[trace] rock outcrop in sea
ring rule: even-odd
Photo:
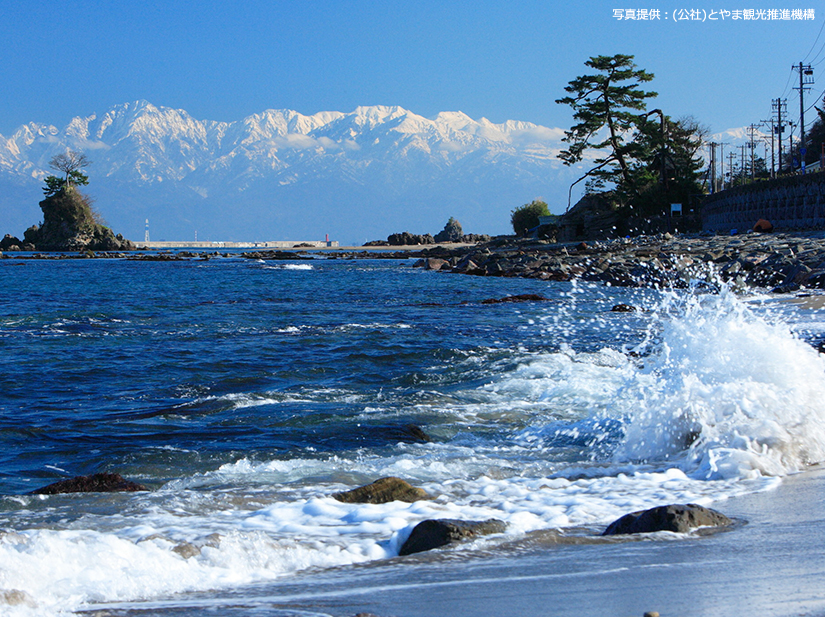
[[[414,487],[407,482],[397,477],[384,477],[368,485],[356,488],[349,491],[334,494],[332,498],[345,503],[366,503],[377,504],[388,503],[392,501],[400,501],[410,503],[421,500],[432,499],[422,488]]]
[[[461,224],[451,216],[443,230],[434,236],[428,233],[424,234],[414,234],[407,232],[396,233],[389,235],[386,241],[379,240],[369,242],[363,245],[367,247],[390,246],[413,246],[449,243],[462,243],[469,244],[490,241],[491,237],[485,234],[464,234]]]
[[[49,495],[67,493],[90,492],[123,492],[146,491],[150,489],[142,485],[125,479],[119,474],[103,472],[87,476],[77,476],[70,479],[62,480],[33,491],[30,494]]]
[[[98,221],[91,206],[90,199],[70,185],[56,193],[47,197],[39,204],[43,213],[43,221],[40,226],[34,225],[26,230],[22,241],[12,235],[6,235],[0,244],[0,250],[53,251],[123,251],[136,249],[134,244]]]

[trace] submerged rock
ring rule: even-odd
[[[370,484],[348,491],[334,494],[332,498],[345,503],[363,503],[378,504],[399,501],[410,503],[421,500],[426,500],[431,498],[423,489],[412,486],[402,479],[395,477],[384,477]]]
[[[408,555],[433,549],[450,544],[490,534],[503,533],[506,529],[506,523],[497,519],[489,519],[485,521],[468,521],[448,519],[428,519],[418,524],[412,531],[409,537],[401,547],[399,555]]]
[[[9,606],[25,606],[29,608],[36,608],[37,605],[33,598],[26,591],[15,589],[9,589],[5,590],[0,590],[0,604],[5,604]]]
[[[99,473],[88,476],[77,476],[71,479],[59,481],[31,492],[30,494],[43,494],[48,495],[55,494],[85,492],[123,492],[148,491],[149,489],[142,485],[125,479],[117,473]]]
[[[519,295],[509,296],[498,299],[487,299],[482,301],[481,304],[515,303],[522,302],[536,302],[549,301],[549,299],[543,296],[536,294],[521,294]]]
[[[413,443],[427,443],[432,442],[432,438],[422,429],[418,426],[414,424],[409,424],[401,426],[385,426],[377,427],[377,432],[383,437],[388,440],[396,442]]]
[[[699,527],[721,527],[730,525],[734,522],[723,514],[711,509],[694,504],[680,505],[682,504],[662,506],[625,515],[610,524],[602,534],[603,536],[612,535],[646,533],[661,531],[684,533]]]
[[[201,555],[201,549],[189,542],[184,541],[178,544],[171,550],[179,555],[184,559],[187,559]]]

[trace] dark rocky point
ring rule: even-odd
[[[362,503],[379,504],[400,501],[410,503],[421,500],[426,500],[431,498],[424,490],[413,486],[398,477],[384,477],[370,484],[348,491],[334,494],[332,498],[345,503]]]
[[[681,504],[658,507],[625,515],[610,524],[602,534],[603,536],[625,534],[647,533],[661,531],[669,531],[679,533],[686,533],[693,529],[700,527],[723,527],[731,525],[733,521],[725,515],[713,510],[694,504],[681,505]]]
[[[71,479],[59,481],[31,492],[30,494],[38,494],[49,495],[66,493],[89,492],[123,492],[148,491],[149,489],[142,485],[125,479],[117,473],[99,473],[88,476],[77,476]]]
[[[409,537],[401,547],[399,554],[403,556],[426,551],[447,545],[481,536],[498,533],[503,533],[506,529],[506,523],[497,519],[489,519],[485,521],[467,521],[448,519],[428,519],[418,524],[412,531]]]

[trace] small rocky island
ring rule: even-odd
[[[135,250],[135,245],[103,224],[101,217],[94,211],[90,197],[80,192],[77,187],[88,184],[88,177],[81,170],[90,164],[85,155],[72,151],[52,157],[49,166],[62,173],[62,177],[48,176],[44,179],[45,199],[39,204],[43,213],[42,225],[33,225],[25,231],[23,240],[8,234],[0,242],[0,251],[112,251]]]

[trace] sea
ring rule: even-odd
[[[502,520],[507,531],[434,553],[479,561],[540,534],[589,538],[626,513],[669,503],[694,503],[721,509],[729,498],[773,489],[786,478],[825,460],[825,362],[817,348],[825,337],[825,321],[817,300],[731,290],[708,275],[682,289],[619,288],[579,281],[559,282],[458,275],[413,268],[414,259],[345,259],[319,253],[302,260],[264,261],[229,255],[154,262],[125,259],[0,259],[0,615],[179,615],[182,606],[206,606],[226,592],[241,603],[267,586],[333,571],[341,581],[367,564],[384,564],[402,574],[411,558],[398,558],[399,549],[415,525],[425,519]],[[331,495],[393,475],[427,491],[432,500],[351,505]],[[30,492],[61,479],[109,471],[149,487],[147,492],[34,495]],[[345,614],[270,607],[243,614],[278,616]],[[545,299],[526,302],[484,302],[533,293]],[[612,311],[620,303],[637,310]],[[433,560],[434,577],[443,563]]]

